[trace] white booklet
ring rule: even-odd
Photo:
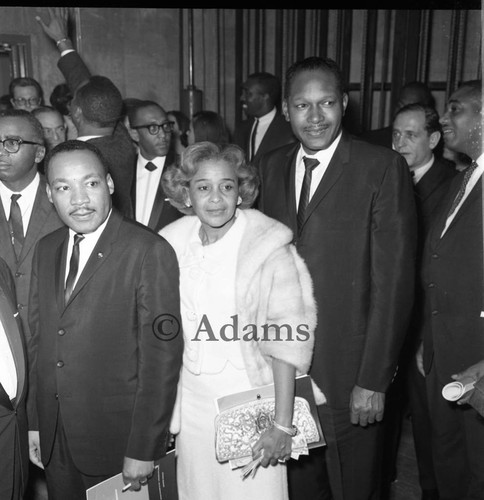
[[[175,450],[170,450],[164,457],[159,460],[155,461],[155,468],[152,476],[146,485],[141,487],[139,491],[122,491],[125,486],[121,473],[114,476],[90,488],[86,492],[86,496],[87,500],[178,500],[177,487],[176,488]]]

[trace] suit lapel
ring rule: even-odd
[[[112,247],[117,237],[118,231],[122,220],[122,216],[113,210],[109,220],[90,256],[78,279],[67,304],[66,307],[71,303],[106,261],[112,251]]]
[[[22,262],[33,248],[38,240],[40,233],[52,210],[52,206],[45,194],[45,180],[41,177],[31,214],[31,215],[21,252],[19,258],[19,262]]]
[[[329,192],[341,176],[343,172],[343,166],[348,163],[349,159],[350,143],[350,139],[344,132],[337,147],[319,184],[306,209],[304,225],[315,209]]]
[[[434,230],[432,236],[432,240],[436,246],[451,232],[453,227],[464,214],[476,199],[482,192],[480,188],[482,180],[480,178],[478,181],[462,204],[458,210],[449,226],[442,237],[441,236],[443,230],[447,219],[447,215],[457,194],[462,182],[462,176],[458,175],[455,179],[455,183],[448,193],[453,193],[449,197],[436,224],[434,226]]]
[[[10,269],[16,269],[17,265],[17,259],[13,247],[11,243],[11,238],[6,217],[3,206],[3,204],[0,200],[0,240],[5,253],[3,257]]]
[[[0,321],[2,322],[11,350],[15,364],[17,373],[17,395],[16,400],[18,401],[23,393],[25,385],[25,374],[26,370],[25,365],[25,361],[21,335],[17,322],[14,316],[14,312],[10,303],[2,287],[0,285]]]

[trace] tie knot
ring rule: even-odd
[[[78,245],[84,238],[86,236],[82,235],[84,234],[78,233],[74,235],[74,245]]]
[[[312,158],[304,156],[303,159],[305,166],[306,170],[308,170],[312,171],[320,162],[316,158]]]
[[[11,197],[11,201],[14,202],[15,202],[23,195],[19,194],[12,194]]]
[[[157,166],[150,161],[146,163],[145,168],[151,172],[157,169]]]

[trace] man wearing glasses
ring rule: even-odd
[[[9,87],[10,100],[14,109],[22,109],[30,112],[37,108],[43,104],[43,92],[41,86],[35,79],[28,77],[19,77],[11,80]]]
[[[136,220],[157,232],[164,226],[183,215],[169,203],[161,185],[161,179],[164,169],[176,161],[176,154],[171,141],[174,123],[168,120],[165,110],[154,101],[140,101],[130,108],[128,112],[131,138],[139,145],[139,152],[137,160],[135,178],[132,193],[132,197]]]
[[[26,339],[30,339],[30,330],[27,319],[28,311],[28,297],[34,247],[40,238],[63,225],[47,196],[45,178],[38,173],[37,165],[43,160],[45,152],[42,126],[30,112],[23,110],[9,110],[0,114],[0,257],[6,261],[14,277],[17,299],[17,305]]]

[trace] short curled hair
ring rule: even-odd
[[[217,144],[206,141],[202,141],[189,146],[182,152],[180,165],[172,165],[166,169],[162,176],[162,183],[165,193],[169,199],[171,204],[184,214],[195,215],[193,208],[186,205],[189,184],[198,171],[201,163],[209,161],[224,161],[234,167],[238,182],[239,195],[243,201],[238,207],[242,209],[248,208],[253,204],[258,194],[259,182],[258,170],[253,166],[245,162],[245,153],[240,147],[234,144]]]
[[[312,56],[296,62],[286,70],[285,80],[284,99],[289,99],[290,94],[293,81],[297,75],[305,71],[312,71],[321,70],[333,74],[336,81],[336,85],[341,97],[347,92],[347,86],[340,68],[336,62],[333,59],[314,56]]]
[[[76,90],[73,101],[82,111],[83,115],[88,121],[96,124],[101,127],[109,127],[114,126],[121,116],[123,104],[122,96],[119,90],[109,78],[101,76],[91,76],[88,82],[84,84]]]
[[[98,158],[103,168],[104,175],[109,174],[109,166],[100,149],[89,141],[69,140],[56,145],[46,156],[44,162],[44,166],[45,176],[48,184],[50,184],[49,173],[49,169],[52,159],[59,154],[76,151],[90,151]]]
[[[43,144],[44,146],[44,134],[43,129],[41,124],[38,120],[33,113],[22,109],[7,109],[9,110],[0,111],[0,119],[7,118],[20,118],[24,120],[29,123],[31,131],[33,134],[33,139]]]

